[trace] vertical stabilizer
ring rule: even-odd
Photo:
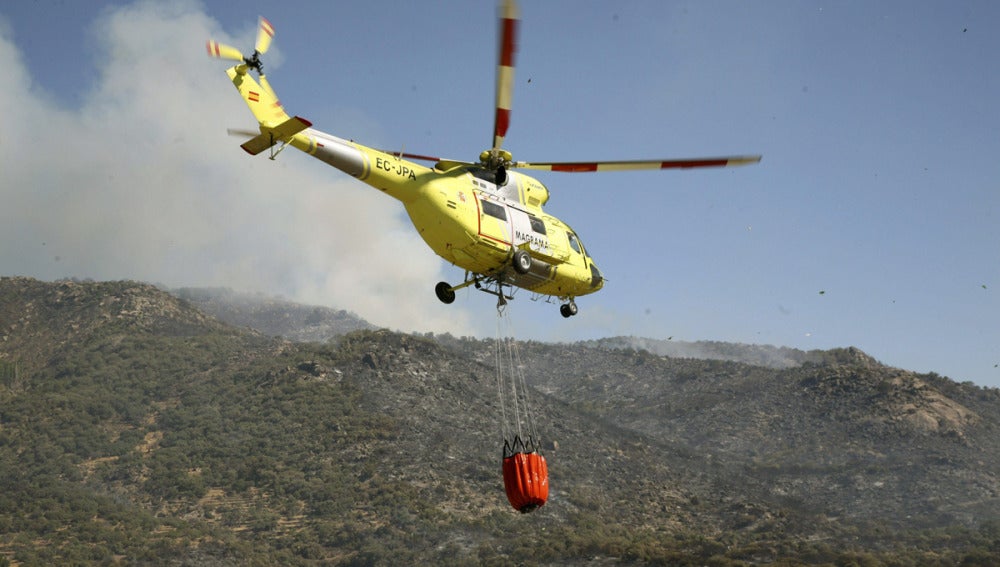
[[[273,128],[287,121],[289,117],[263,74],[260,74],[260,84],[247,72],[248,68],[246,64],[231,67],[227,73],[255,117],[262,127]]]

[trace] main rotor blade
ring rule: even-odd
[[[436,162],[441,161],[442,158],[410,153],[392,150],[388,150],[380,149],[379,151],[393,156],[402,158]]]
[[[492,149],[498,149],[502,146],[510,121],[514,80],[514,58],[516,50],[517,31],[519,12],[516,0],[503,0],[500,9],[500,34],[499,57],[496,80],[496,109],[493,142]]]
[[[259,19],[258,31],[256,40],[255,49],[259,54],[263,55],[269,49],[274,33],[274,29],[270,22],[261,15]]]
[[[230,59],[243,62],[244,58],[240,51],[235,48],[212,40],[208,40],[207,45],[208,54],[213,57],[225,59]]]
[[[442,171],[446,171],[457,167],[474,166],[478,165],[470,162],[446,159],[423,155],[391,150],[381,149],[377,151],[397,157],[416,160],[435,162],[435,168]]]
[[[596,162],[517,162],[509,166],[513,168],[565,172],[625,171],[632,170],[683,169],[710,167],[730,167],[758,163],[761,159],[760,155],[753,156],[740,156],[663,160],[606,161]]]

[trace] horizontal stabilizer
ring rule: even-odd
[[[295,116],[274,127],[261,126],[261,133],[240,146],[251,155],[256,155],[282,141],[287,142],[294,136],[312,125],[309,121],[297,116]]]

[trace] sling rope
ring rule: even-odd
[[[529,391],[525,378],[524,367],[519,345],[514,336],[513,326],[504,304],[497,304],[497,327],[494,352],[499,402],[501,410],[501,432],[504,443],[504,456],[518,452],[532,452],[536,450],[537,435],[533,416],[530,409]]]

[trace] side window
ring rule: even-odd
[[[532,215],[529,215],[529,219],[531,227],[534,232],[542,235],[546,234],[545,226],[542,220]]]
[[[566,234],[568,235],[569,243],[571,247],[574,251],[578,253],[582,253],[581,247],[576,237],[573,233],[569,232]]]
[[[505,208],[490,201],[483,200],[481,201],[483,213],[503,221],[507,220]]]

